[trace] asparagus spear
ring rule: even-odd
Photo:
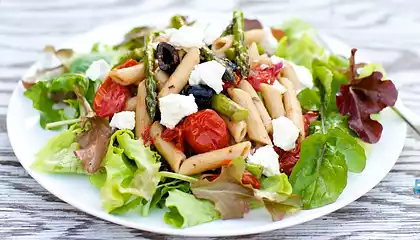
[[[222,31],[221,37],[229,35],[232,35],[233,33],[233,24],[231,24],[233,23],[229,24],[223,32]]]
[[[244,44],[244,19],[243,12],[239,10],[235,10],[233,14],[233,18],[232,22],[233,26],[233,30],[234,40],[233,45],[235,49],[236,55],[235,59],[241,74],[243,78],[244,77],[248,76],[249,72],[249,68],[247,50]]]
[[[179,15],[176,15],[171,18],[171,26],[174,28],[178,29],[185,25],[187,25],[187,24],[184,18],[183,17]]]
[[[248,117],[248,110],[242,107],[223,94],[217,94],[212,97],[211,103],[211,107],[218,112],[223,115],[236,122],[244,120]]]
[[[157,92],[156,94],[157,85],[155,77],[153,72],[155,59],[154,58],[154,50],[151,44],[153,39],[153,34],[150,34],[149,36],[145,38],[145,50],[144,61],[146,77],[145,81],[147,95],[146,96],[146,103],[147,111],[149,115],[152,120],[154,119],[156,113],[157,99]]]
[[[234,73],[234,72],[231,66],[233,64],[227,59],[221,59],[217,58],[213,52],[207,46],[203,46],[205,47],[200,48],[200,57],[202,61],[210,61],[214,60],[221,64],[221,65],[225,67],[225,72],[223,76],[223,79],[227,81],[235,83],[236,79]]]

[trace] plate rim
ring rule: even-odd
[[[365,191],[361,191],[354,197],[349,200],[338,203],[329,204],[327,208],[318,208],[316,214],[305,215],[290,223],[279,226],[278,222],[273,222],[268,224],[247,229],[235,230],[227,230],[223,229],[212,233],[205,233],[186,231],[187,228],[180,229],[174,228],[165,228],[158,226],[151,226],[144,224],[138,226],[139,223],[116,217],[115,215],[109,214],[104,211],[98,211],[76,203],[71,199],[64,198],[61,193],[54,190],[36,175],[44,173],[38,173],[29,168],[29,166],[21,161],[23,158],[19,152],[15,151],[18,139],[13,136],[11,129],[13,119],[10,113],[16,99],[22,97],[24,89],[22,83],[19,81],[13,92],[9,102],[6,120],[7,126],[7,132],[10,143],[14,153],[20,163],[32,178],[46,190],[63,201],[79,210],[88,214],[113,223],[135,229],[151,232],[158,234],[163,234],[180,236],[205,237],[241,236],[266,232],[286,228],[304,223],[326,215],[344,207],[358,199],[379,184],[392,168],[395,164],[399,157],[394,160],[391,167],[388,171],[384,171],[372,187]],[[80,39],[96,32],[103,28],[109,28],[121,22],[128,21],[131,19],[139,19],[137,18],[126,18],[110,24],[101,25],[83,34],[77,35],[71,40]],[[405,140],[407,133],[407,127],[404,123],[402,127],[404,138]],[[326,35],[329,38],[338,41],[343,44],[344,42],[332,36]],[[402,144],[401,150],[398,151],[398,156],[401,154],[404,144]],[[161,14],[151,14],[157,16]],[[18,95],[22,92],[22,96]]]

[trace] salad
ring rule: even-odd
[[[365,166],[368,146],[380,140],[382,131],[378,113],[395,103],[398,93],[380,65],[355,62],[356,48],[349,52],[349,57],[333,55],[322,47],[313,28],[300,20],[292,19],[277,27],[263,26],[257,19],[244,19],[242,11],[236,10],[227,26],[191,21],[186,17],[178,15],[172,17],[168,27],[161,29],[150,26],[136,27],[126,34],[122,42],[112,46],[96,43],[90,53],[77,53],[70,49],[55,49],[50,46],[46,47],[44,56],[22,80],[26,97],[32,100],[34,108],[40,111],[40,126],[46,130],[61,131],[37,153],[31,168],[41,172],[86,175],[94,186],[98,188],[103,209],[111,214],[122,214],[130,211],[146,216],[157,208],[165,208],[164,222],[178,228],[188,227],[220,219],[241,219],[253,208],[265,208],[275,222],[300,210],[321,207],[334,202],[346,187],[348,172],[361,173]]]

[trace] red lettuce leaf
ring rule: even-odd
[[[372,74],[358,80],[355,69],[354,56],[357,49],[353,49],[351,58],[350,59],[350,68],[351,82],[347,85],[342,85],[336,97],[337,107],[341,115],[349,115],[348,121],[350,130],[351,128],[364,141],[368,143],[375,143],[379,141],[382,133],[382,125],[377,121],[370,118],[371,113],[372,114],[378,113],[385,108],[394,105],[398,97],[398,93],[395,86],[391,80],[382,80],[383,76],[381,72],[372,72]]]

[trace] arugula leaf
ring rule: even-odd
[[[169,191],[169,195],[166,201],[166,206],[168,207],[169,211],[165,213],[164,217],[164,221],[168,224],[172,225],[179,228],[189,227],[216,220],[220,218],[220,214],[216,209],[213,203],[207,200],[202,200],[198,199],[191,194],[185,193],[176,189]]]
[[[302,108],[307,111],[319,111],[321,103],[321,100],[319,94],[320,93],[315,90],[310,89],[308,88],[303,89],[305,90],[300,91],[297,97],[298,97],[300,103]]]
[[[75,173],[84,174],[86,173],[82,166],[82,162],[76,158],[73,152],[79,148],[79,145],[75,141],[76,135],[81,129],[69,129],[52,138],[49,139],[47,144],[37,153],[35,157],[35,161],[31,164],[31,168],[38,171],[54,173]]]
[[[344,189],[347,183],[347,167],[344,155],[340,152],[339,152],[335,143],[330,137],[324,134],[315,134],[310,136],[302,142],[301,148],[300,159],[295,166],[290,177],[290,181],[293,187],[293,192],[302,196],[304,209],[308,209],[320,207],[335,201]]]

